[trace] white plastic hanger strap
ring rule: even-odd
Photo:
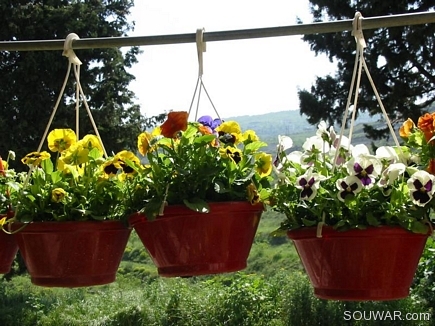
[[[338,148],[340,147],[340,143],[343,135],[348,115],[351,99],[355,84],[355,80],[356,78],[356,83],[351,124],[349,132],[349,144],[351,141],[357,108],[357,103],[360,86],[360,82],[363,68],[371,85],[378,103],[381,109],[384,118],[388,126],[396,147],[398,148],[399,152],[402,152],[400,145],[393,127],[383,104],[375,85],[370,73],[364,57],[364,48],[366,48],[366,42],[363,35],[362,28],[362,22],[363,18],[361,13],[357,12],[354,17],[352,34],[355,38],[356,46],[357,44],[354,68],[347,102],[344,115],[342,120],[342,124],[340,134]],[[336,151],[334,162],[336,162],[338,157],[339,151]],[[335,168],[335,163],[333,169]]]
[[[198,77],[194,92],[188,113],[189,117],[190,116],[193,105],[195,101],[195,97],[197,97],[195,116],[195,122],[198,118],[198,114],[201,94],[203,88],[218,118],[221,119],[211,98],[209,94],[206,89],[202,79],[203,71],[203,53],[206,52],[206,44],[203,40],[204,29],[197,29],[196,34],[196,42],[199,68],[198,73]]]
[[[64,50],[62,54],[64,56],[68,57],[70,63],[73,64],[77,65],[81,65],[82,63],[76,55],[72,47],[72,44],[74,40],[80,39],[78,35],[74,33],[70,33],[66,38],[64,44]]]
[[[197,50],[199,69],[199,76],[200,78],[203,74],[203,53],[206,52],[206,44],[203,40],[203,37],[204,29],[197,29],[196,34],[196,40]]]
[[[84,104],[93,127],[96,135],[99,140],[103,150],[104,156],[107,157],[107,153],[96,125],[82,88],[80,81],[80,66],[82,63],[79,59],[74,52],[72,48],[72,41],[79,38],[76,34],[72,33],[67,36],[64,45],[64,50],[62,55],[68,57],[69,62],[67,72],[60,92],[45,130],[37,151],[39,152],[42,148],[44,142],[47,136],[50,127],[63,95],[72,67],[76,82],[76,133],[77,139],[79,136],[79,110],[80,94]]]

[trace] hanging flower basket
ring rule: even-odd
[[[116,273],[123,255],[131,230],[125,223],[118,221],[75,221],[71,222],[31,222],[15,234],[19,248],[30,275],[32,283],[36,285],[51,287],[80,287],[106,284],[115,281]],[[18,228],[24,226],[14,222],[13,227]]]
[[[18,246],[15,238],[11,235],[4,232],[0,231],[0,274],[5,274],[9,272],[18,250]],[[8,215],[5,214],[0,214],[0,220]]]
[[[413,233],[399,227],[381,226],[383,227],[370,227],[364,230],[355,229],[342,232],[336,231],[330,227],[323,227],[321,238],[316,237],[316,227],[306,227],[287,231],[288,238],[292,239],[314,289],[314,293],[318,298],[327,299],[353,301],[376,300],[393,300],[407,297],[420,258],[426,242],[428,235]]]
[[[165,207],[164,214],[149,222],[144,215],[138,213],[130,216],[130,223],[136,231],[158,269],[159,275],[167,277],[182,276],[192,276],[232,272],[244,269],[247,265],[247,260],[258,225],[263,209],[263,204],[253,205],[247,202],[223,202],[219,203],[210,203],[210,212],[206,214],[193,211],[182,205]]]

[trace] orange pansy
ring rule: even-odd
[[[428,141],[433,137],[435,129],[434,126],[434,114],[425,113],[424,115],[419,118],[418,122],[418,126],[423,132],[427,141]]]
[[[408,118],[399,129],[399,135],[404,138],[408,138],[415,126],[414,122],[410,119]]]
[[[168,115],[167,119],[161,126],[161,133],[164,137],[171,138],[175,138],[176,134],[180,131],[185,131],[187,128],[188,113],[184,111],[179,111],[181,112],[170,112]]]

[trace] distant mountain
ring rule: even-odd
[[[317,129],[317,125],[313,125],[309,124],[305,115],[301,115],[299,110],[291,110],[287,111],[274,112],[258,115],[252,115],[236,116],[222,119],[227,120],[234,120],[238,122],[243,130],[251,129],[255,131],[260,139],[269,144],[266,150],[270,153],[275,153],[278,140],[278,135],[285,135],[290,136],[293,140],[295,149],[300,148],[306,139],[314,135]],[[381,124],[379,116],[371,117],[365,113],[361,113],[356,120],[352,143],[364,143],[369,144],[372,142],[365,137],[362,128],[362,124]],[[337,134],[342,126],[335,126]]]

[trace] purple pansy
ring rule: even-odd
[[[357,177],[361,182],[364,187],[369,188],[373,186],[375,182],[375,178],[381,173],[382,169],[382,163],[375,157],[371,155],[360,155],[350,159],[347,164],[347,168],[349,175]]]
[[[419,206],[425,206],[432,198],[435,190],[434,185],[435,181],[435,177],[431,174],[425,171],[421,170],[415,173],[408,179],[407,183],[409,190],[410,195],[413,203]]]
[[[351,196],[353,197],[362,190],[362,183],[360,179],[356,176],[348,176],[345,178],[337,180],[336,185],[339,191],[338,195],[337,196],[339,200],[344,202],[347,196]]]
[[[215,128],[216,128],[223,123],[222,122],[219,118],[214,119],[210,116],[206,115],[201,117],[198,119],[198,122],[207,127],[211,129],[212,132],[215,132]]]

